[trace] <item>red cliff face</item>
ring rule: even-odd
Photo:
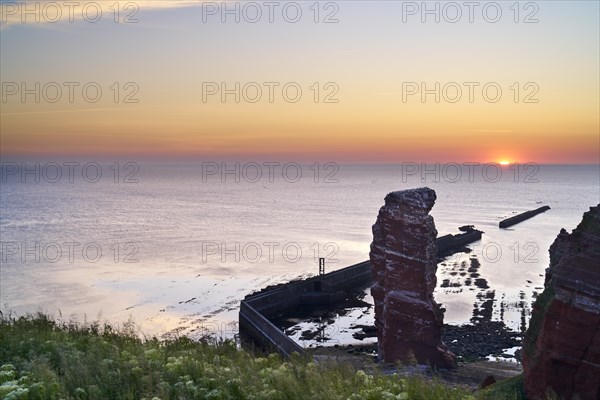
[[[600,400],[600,204],[585,213],[582,222],[570,235],[563,228],[550,249],[550,267],[547,271],[545,289],[534,305],[532,316],[523,344],[523,360],[526,391],[530,400],[546,399],[546,393],[550,389],[563,399]]]
[[[441,367],[451,367],[455,365],[455,357],[441,341],[441,331],[443,323],[443,313],[438,305],[433,299],[433,292],[436,285],[436,254],[435,241],[437,233],[432,216],[428,215],[437,198],[435,192],[427,188],[391,192],[385,199],[385,205],[381,208],[376,222],[373,226],[373,241],[371,245],[370,258],[375,282],[371,290],[375,304],[375,316],[378,336],[379,358],[385,362],[428,363]]]

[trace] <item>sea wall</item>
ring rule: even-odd
[[[370,284],[371,280],[371,270],[369,261],[361,263],[322,275],[290,283],[247,296],[240,304],[239,321],[240,333],[249,337],[261,345],[277,351],[284,356],[288,357],[294,352],[303,353],[305,350],[267,319],[302,305],[315,304],[329,304],[342,299],[346,290]]]

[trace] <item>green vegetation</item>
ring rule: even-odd
[[[533,306],[534,311],[530,320],[528,329],[525,335],[523,349],[527,354],[528,357],[534,357],[536,342],[544,320],[545,315],[555,298],[555,292],[553,284],[551,282],[537,298]]]
[[[524,391],[523,376],[522,374],[516,376],[497,383],[483,390],[481,396],[487,400],[526,400],[526,396]]]
[[[520,375],[501,381],[485,389],[479,394],[483,400],[527,400],[526,394],[524,388],[523,376],[521,373]],[[550,388],[546,396],[546,400],[561,400]]]
[[[85,326],[55,322],[43,315],[0,321],[0,399],[120,399],[145,400],[230,399],[406,399],[425,400],[482,399],[481,395],[475,396],[468,390],[453,388],[418,377],[401,377],[394,375],[369,375],[346,364],[316,363],[301,357],[284,361],[274,354],[264,358],[238,349],[233,342],[194,342],[185,338],[169,341],[141,340],[127,327],[117,332],[110,325],[89,324]],[[495,391],[490,399],[523,399],[513,395],[501,397]],[[504,392],[511,393],[512,386]],[[488,389],[481,393],[493,393]]]

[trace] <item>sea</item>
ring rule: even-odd
[[[202,162],[64,161],[42,162],[3,162],[0,196],[0,310],[4,318],[43,312],[58,320],[82,323],[107,322],[147,337],[189,336],[195,339],[209,334],[224,338],[236,338],[239,302],[247,295],[265,287],[318,274],[318,258],[325,258],[326,272],[368,260],[373,225],[388,192],[426,186],[435,190],[438,198],[431,212],[439,235],[459,233],[459,226],[472,225],[484,232],[481,240],[440,262],[435,299],[445,308],[445,323],[458,325],[471,323],[485,313],[490,320],[502,321],[511,329],[522,332],[529,319],[532,301],[543,290],[545,270],[549,265],[548,249],[561,229],[574,230],[589,207],[600,203],[600,165],[573,165],[469,163],[428,164],[414,163],[382,165],[292,162]],[[334,343],[352,343],[352,324],[372,322],[372,307],[345,315],[331,334]],[[499,220],[546,205],[551,209],[505,230],[498,228]],[[373,303],[367,289],[364,300]],[[477,259],[476,272],[468,270]]]

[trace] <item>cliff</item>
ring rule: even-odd
[[[582,221],[570,235],[563,228],[550,248],[550,266],[547,270],[545,289],[535,302],[529,328],[526,333],[523,346],[523,360],[525,379],[525,388],[530,400],[545,399],[546,392],[550,389],[563,399],[600,400],[600,204],[585,213]]]

